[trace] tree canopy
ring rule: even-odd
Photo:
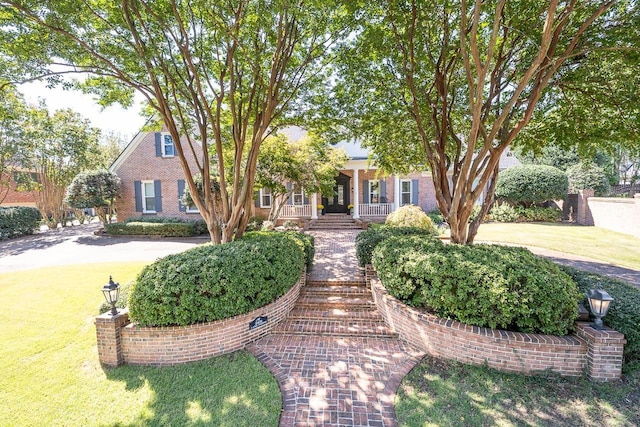
[[[204,199],[195,200],[200,213],[206,221],[213,242],[227,241],[243,233],[252,201],[256,164],[260,147],[265,137],[284,122],[293,106],[301,103],[300,96],[311,85],[316,83],[322,60],[335,39],[343,34],[343,7],[330,1],[242,0],[234,2],[201,0],[185,2],[173,0],[125,0],[116,3],[91,0],[72,2],[57,2],[26,0],[1,0],[1,19],[4,55],[19,62],[20,79],[61,76],[65,73],[84,73],[89,76],[82,84],[85,90],[98,94],[103,102],[131,102],[133,90],[141,93],[171,134],[191,193],[197,193],[193,176],[203,176]],[[221,210],[216,209],[210,183],[211,178],[220,180]],[[192,152],[198,161],[197,170],[191,170],[185,158],[185,152]]]

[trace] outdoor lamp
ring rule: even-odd
[[[595,317],[595,320],[593,324],[593,329],[603,329],[602,317],[606,316],[610,306],[611,302],[614,301],[614,298],[610,296],[607,292],[600,288],[595,290],[590,290],[586,295],[588,299],[591,311]]]
[[[120,287],[118,283],[112,280],[112,276],[110,276],[109,281],[102,289],[102,291],[106,300],[111,306],[111,315],[114,316],[118,314],[116,308],[116,304],[118,300]]]

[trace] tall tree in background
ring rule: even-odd
[[[60,110],[50,114],[45,105],[29,108],[27,120],[24,125],[24,134],[19,146],[23,154],[20,161],[21,169],[24,171],[17,190],[30,192],[38,209],[50,227],[54,227],[59,223],[65,225],[68,213],[64,199],[66,189],[77,174],[85,170],[94,169],[99,166],[99,129],[91,127],[89,121],[71,110]]]
[[[254,0],[225,1],[129,0],[110,2],[95,0],[60,2],[24,0],[0,0],[4,13],[0,15],[4,54],[19,63],[23,80],[74,72],[89,73],[83,87],[100,95],[104,101],[130,102],[133,90],[142,93],[172,135],[190,193],[197,194],[193,176],[203,176],[204,199],[196,198],[195,202],[208,227],[213,242],[226,242],[241,234],[246,226],[253,197],[256,162],[261,144],[270,131],[277,128],[304,89],[316,82],[322,59],[341,30],[342,8],[330,1]],[[211,178],[219,180],[221,210],[215,208],[217,196],[211,192]],[[191,170],[185,157],[189,152],[197,159],[197,170]]]
[[[492,204],[500,156],[531,120],[540,101],[554,103],[554,97],[543,98],[546,89],[564,74],[581,65],[578,59],[598,49],[633,47],[631,38],[625,40],[624,35],[636,31],[628,15],[637,11],[635,2],[559,0],[543,1],[520,0],[468,1],[389,1],[384,4],[369,4],[359,11],[360,27],[345,44],[339,69],[332,113],[340,112],[342,120],[336,122],[372,147],[376,162],[389,171],[406,171],[409,165],[430,169],[434,181],[437,202],[451,229],[451,240],[457,243],[471,243],[484,216]],[[488,189],[480,214],[468,225],[474,205],[484,190]]]
[[[0,89],[0,204],[5,199],[11,187],[13,179],[14,172],[20,170],[20,163],[21,157],[20,142],[23,136],[23,127],[25,119],[26,109],[23,101],[19,94],[10,86],[6,86]]]

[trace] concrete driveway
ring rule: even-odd
[[[85,225],[69,227],[43,232],[38,234],[0,242],[0,273],[51,266],[120,261],[151,261],[169,254],[177,253],[209,241],[207,236],[192,238],[164,238],[126,237],[99,235],[93,233],[100,228],[100,224]]]

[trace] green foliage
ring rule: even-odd
[[[254,239],[258,238],[260,239],[271,236],[275,233],[277,233],[279,238],[284,237],[292,239],[300,248],[304,253],[306,269],[310,269],[312,265],[315,252],[315,238],[311,235],[295,231],[276,232],[274,231],[254,231],[256,232],[245,233],[242,239]]]
[[[562,335],[569,333],[577,316],[577,307],[580,297],[577,287],[571,278],[552,262],[535,256],[528,249],[493,245],[450,245],[434,244],[432,240],[418,236],[390,238],[378,245],[373,254],[372,262],[382,282],[392,295],[412,305],[426,308],[442,318],[452,318],[471,325],[535,333]]]
[[[119,194],[121,179],[112,172],[102,170],[100,171],[91,171],[81,173],[75,177],[67,189],[65,199],[65,201],[70,207],[78,209],[87,208],[94,208],[102,222],[106,224],[110,222],[112,209],[114,207],[116,198]]]
[[[132,318],[142,325],[154,326],[185,325],[221,319],[243,314],[272,302],[281,296],[297,282],[303,269],[304,261],[304,252],[296,241],[285,233],[270,233],[257,235],[222,245],[205,245],[177,254],[165,257],[144,268],[137,278],[130,299],[129,307]]]
[[[577,283],[580,291],[584,293],[591,289],[596,289],[599,285],[615,299],[611,305],[608,314],[602,319],[605,324],[615,330],[624,334],[627,341],[624,350],[625,364],[640,364],[640,289],[622,281],[605,276],[580,270],[566,266],[560,267],[571,276]],[[588,304],[584,295],[584,303],[587,308]]]
[[[503,170],[499,175],[495,193],[497,199],[526,206],[551,200],[563,199],[567,193],[568,182],[565,173],[558,169],[550,166],[542,165],[522,165]]]
[[[603,169],[592,162],[582,162],[567,168],[567,175],[569,182],[569,189],[574,193],[584,189],[594,189],[596,196],[604,196],[608,194],[610,188],[606,173]]]
[[[438,208],[435,208],[427,213],[427,214],[433,223],[433,224],[438,225],[445,223],[445,219],[441,212]]]
[[[431,219],[419,206],[411,205],[404,205],[387,216],[385,224],[390,227],[414,227],[429,231],[435,234],[437,234],[436,230]]]
[[[38,228],[39,224],[42,219],[40,212],[36,209],[31,207],[0,207],[0,240],[3,240],[20,236],[33,234],[34,230]]]
[[[519,206],[515,207],[507,203],[494,205],[489,214],[491,220],[501,222],[559,222],[562,218],[562,212],[558,209],[551,207],[538,207],[540,206],[523,207]]]
[[[187,223],[164,223],[142,222],[128,222],[126,223],[117,223],[105,224],[105,233],[112,235],[143,235],[167,237],[188,237],[197,235],[193,224]]]
[[[130,223],[134,222],[139,223],[171,224],[191,224],[194,229],[194,235],[200,235],[208,233],[207,225],[205,221],[201,219],[192,220],[176,217],[143,216],[138,216],[136,217],[131,217],[126,220],[125,219],[125,223]]]
[[[391,227],[384,225],[378,225],[380,226],[370,227],[366,230],[358,234],[355,241],[356,249],[356,254],[360,266],[363,267],[371,263],[371,258],[374,250],[378,244],[387,239],[394,236],[409,236],[416,235],[433,237],[434,233],[430,230],[414,227]]]

